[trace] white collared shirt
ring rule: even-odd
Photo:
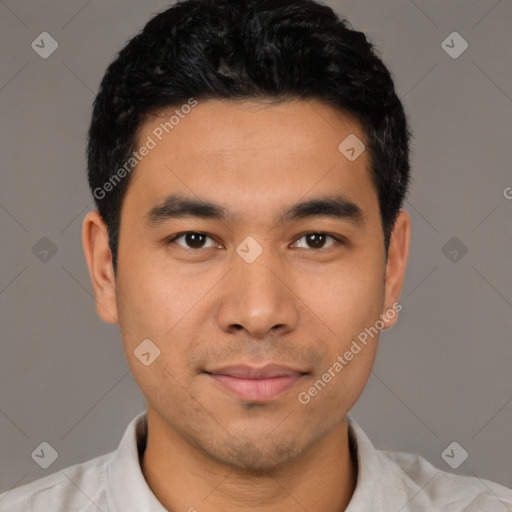
[[[410,453],[382,451],[376,449],[358,424],[348,416],[349,434],[357,453],[358,467],[357,485],[346,512],[443,512],[512,512],[512,490],[483,479],[456,475],[440,470],[421,457]],[[147,415],[143,411],[130,422],[116,451],[64,469],[30,483],[0,494],[0,512],[166,512],[145,481],[140,465],[140,455],[145,448],[147,433]],[[189,508],[201,510],[200,504],[191,503]]]

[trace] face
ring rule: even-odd
[[[145,121],[138,134],[138,148],[151,138],[156,144],[137,165],[122,205],[117,278],[112,274],[105,227],[93,211],[84,222],[84,247],[93,279],[100,316],[106,321],[120,324],[125,351],[133,375],[148,403],[148,414],[160,427],[210,458],[236,467],[266,470],[296,459],[342,424],[369,377],[376,353],[378,335],[364,337],[365,329],[393,325],[396,313],[384,315],[398,299],[407,255],[408,227],[405,211],[401,213],[392,237],[387,265],[376,189],[371,180],[367,150],[351,162],[337,147],[351,134],[367,144],[361,126],[353,119],[317,101],[293,101],[271,106],[249,101],[234,103],[213,100],[200,102],[167,133],[160,128],[174,112],[173,108]],[[135,355],[144,352],[147,366]]]

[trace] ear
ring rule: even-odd
[[[396,313],[402,309],[397,303],[399,299],[402,288],[409,251],[410,235],[410,218],[408,214],[405,210],[401,209],[398,214],[392,231],[389,244],[385,278],[385,289],[384,308],[381,318],[384,323],[384,329],[388,329],[396,323],[398,316]]]
[[[82,231],[82,245],[92,281],[94,290],[97,311],[99,316],[104,322],[112,324],[118,323],[118,316],[116,296],[116,285],[114,272],[112,262],[112,254],[108,245],[109,239],[107,228],[98,211],[91,211],[86,216],[83,222]]]

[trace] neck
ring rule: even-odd
[[[148,435],[147,446],[141,461],[142,472],[153,493],[166,509],[172,512],[180,510],[206,512],[250,510],[254,512],[276,512],[284,510],[291,512],[302,512],[306,510],[321,510],[327,512],[340,512],[345,510],[355,489],[357,477],[357,464],[350,448],[348,434],[348,426],[346,418],[327,435],[300,457],[284,466],[268,472],[257,474],[227,466],[213,459],[196,447],[192,446],[169,427],[159,417],[148,410]]]

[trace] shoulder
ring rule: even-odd
[[[438,468],[422,457],[413,453],[384,451],[379,450],[379,454],[393,468],[391,472],[397,480],[396,485],[403,487],[410,500],[410,510],[428,510],[433,509],[441,511],[463,510],[467,512],[486,511],[507,512],[512,510],[512,490],[491,481],[474,476],[467,476],[451,473]]]
[[[404,512],[455,512],[459,511],[472,512],[512,512],[512,490],[503,486],[475,476],[463,476],[439,469],[423,457],[416,454],[376,449],[361,427],[349,416],[349,437],[357,458],[358,470],[358,477],[355,491],[347,512],[357,512],[361,510],[381,511],[395,509]]]
[[[68,467],[30,483],[20,486],[0,494],[0,512],[37,512],[41,511],[64,512],[74,511],[79,512],[85,512],[101,510],[107,510],[105,503],[105,492],[106,468],[113,454],[111,452],[85,462]]]

